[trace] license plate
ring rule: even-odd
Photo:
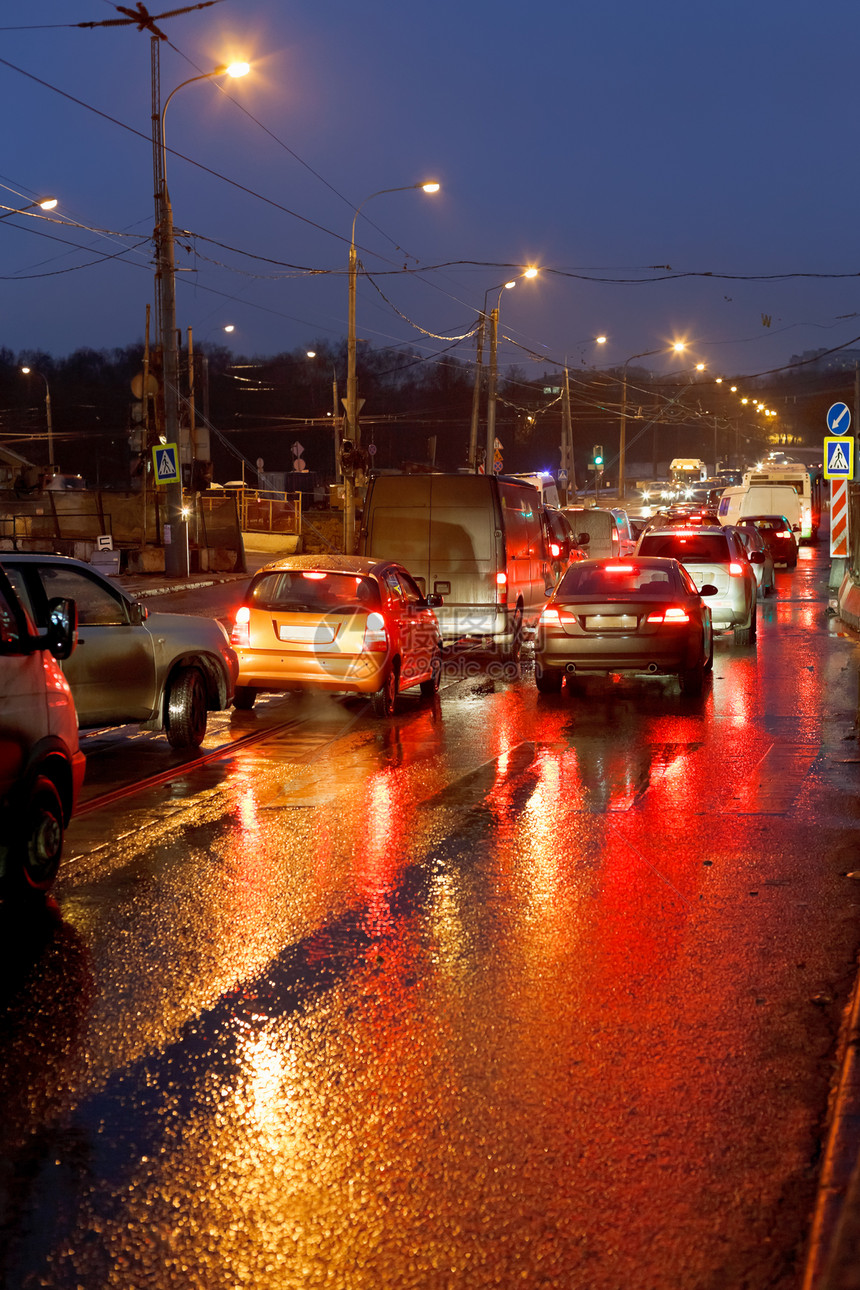
[[[632,629],[637,627],[637,617],[632,615],[595,615],[585,617],[585,626],[587,630],[595,631],[605,629]]]

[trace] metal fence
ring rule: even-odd
[[[291,534],[302,534],[302,492],[286,492],[245,489],[223,490],[235,498],[242,531]],[[219,494],[203,494],[200,499],[204,501]]]

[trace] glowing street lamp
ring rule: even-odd
[[[355,209],[352,225],[348,270],[348,317],[346,421],[344,427],[344,438],[358,448],[359,440],[356,359],[356,319],[357,256],[355,242],[355,229],[358,216],[364,205],[377,196],[403,191],[420,190],[428,194],[434,194],[440,190],[440,183],[433,181],[426,181],[377,191],[371,194]],[[344,552],[352,555],[354,542],[355,502],[353,475],[348,472],[344,472]]]
[[[49,468],[52,475],[55,471],[52,419],[51,399],[49,385],[47,378],[44,374],[27,366],[22,366],[20,370],[25,375],[39,375],[45,384],[45,398]]]
[[[166,441],[177,445],[180,470],[183,456],[182,430],[180,424],[178,386],[178,357],[176,327],[174,226],[166,176],[167,150],[165,132],[165,119],[168,106],[177,92],[190,84],[224,75],[239,77],[246,75],[250,69],[246,62],[217,66],[213,71],[184,80],[170,93],[157,119],[160,131],[156,151],[160,172],[157,185],[157,278],[159,286],[161,338]],[[183,486],[181,482],[166,485],[168,521],[171,527],[171,542],[165,546],[165,572],[186,577],[189,571],[188,547],[182,511]]]
[[[626,459],[626,420],[628,365],[637,358],[652,356],[665,353],[683,353],[686,349],[686,342],[676,340],[668,349],[664,347],[635,354],[625,360],[623,366],[622,389],[622,400],[619,437],[619,462],[618,495],[621,500],[625,497],[626,488],[625,481]]]
[[[26,213],[36,208],[38,208],[46,212],[55,209],[58,204],[58,198],[50,197],[52,198],[39,199],[35,200],[20,208],[0,207],[6,212],[0,216],[0,220],[8,218],[15,214]]]

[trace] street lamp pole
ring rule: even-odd
[[[348,324],[347,347],[347,392],[345,404],[346,417],[343,429],[343,439],[357,448],[360,442],[360,432],[358,424],[359,405],[357,395],[356,349],[356,305],[358,260],[355,242],[355,229],[358,216],[364,205],[375,197],[390,193],[420,189],[427,193],[439,192],[440,185],[435,182],[420,182],[377,191],[366,198],[355,210],[352,223],[348,267]],[[355,499],[354,470],[348,467],[344,472],[344,552],[352,555],[355,542]]]
[[[517,279],[506,282],[499,287],[490,288],[485,294],[484,307],[481,320],[486,320],[487,298],[492,291],[498,290],[497,306],[489,314],[490,330],[490,361],[487,400],[487,429],[485,473],[494,474],[496,404],[498,369],[497,359],[498,337],[498,325],[501,299],[503,291],[513,289],[517,284]],[[537,276],[538,269],[531,267],[518,276],[531,279]],[[481,376],[480,369],[476,375],[476,382],[480,382]]]
[[[49,469],[52,476],[55,470],[52,416],[51,398],[49,384],[47,378],[43,373],[24,365],[20,371],[25,375],[35,374],[41,377],[45,384],[45,399],[47,430],[48,461]]]
[[[625,475],[626,467],[626,432],[628,367],[631,362],[638,358],[651,356],[667,352],[663,347],[653,350],[635,354],[626,359],[623,364],[622,395],[619,434],[619,469],[618,492],[619,500],[624,500],[626,493]],[[675,342],[671,347],[671,352],[680,353],[686,348],[685,342]]]
[[[164,401],[165,433],[167,442],[176,444],[180,481],[166,486],[167,517],[170,528],[170,541],[165,543],[165,572],[173,576],[188,576],[189,560],[186,526],[183,516],[183,493],[182,474],[183,456],[187,456],[188,443],[183,440],[180,423],[178,377],[178,356],[175,289],[175,247],[173,215],[166,178],[167,152],[165,130],[165,119],[168,106],[177,92],[188,85],[222,75],[243,76],[250,70],[247,63],[236,63],[229,66],[219,66],[211,72],[190,78],[176,86],[165,101],[159,117],[160,133],[158,143],[161,170],[158,191],[158,242],[157,271],[160,287],[160,314]]]
[[[52,198],[41,199],[35,200],[20,208],[12,208],[0,206],[6,213],[0,215],[0,221],[9,218],[14,214],[27,213],[34,208],[38,208],[46,212],[55,209],[58,204],[58,199]]]

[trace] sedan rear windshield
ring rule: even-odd
[[[378,585],[374,579],[345,573],[310,570],[288,570],[263,575],[251,588],[249,602],[252,607],[288,612],[329,613],[349,613],[358,609],[381,610],[381,599]]]
[[[725,534],[716,531],[711,534],[689,534],[691,535],[657,533],[646,535],[641,539],[638,554],[645,556],[670,557],[686,563],[700,563],[705,564],[728,563],[732,557]]]
[[[568,596],[612,597],[619,596],[625,597],[664,598],[668,595],[677,595],[679,591],[674,570],[665,568],[641,567],[628,563],[613,566],[581,563],[567,568],[556,593],[556,599]]]

